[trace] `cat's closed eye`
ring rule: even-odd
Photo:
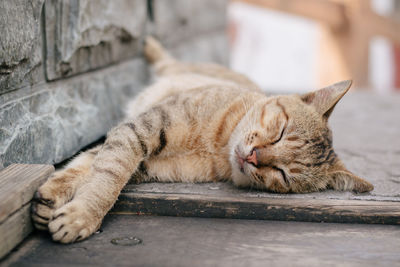
[[[286,184],[287,185],[289,186],[290,184],[288,179],[284,170],[275,166],[272,167],[272,168],[278,171],[278,173],[279,171],[281,175]]]
[[[279,136],[276,140],[271,143],[271,145],[273,145],[279,142],[279,140],[280,142],[282,138],[286,129],[286,127],[284,127],[281,132]]]

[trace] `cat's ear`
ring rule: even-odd
[[[342,81],[316,91],[305,94],[301,96],[301,99],[307,104],[314,106],[318,113],[322,115],[324,119],[328,119],[336,104],[350,88],[352,81],[347,79],[346,81]]]
[[[372,191],[375,188],[372,184],[365,180],[359,177],[347,170],[339,170],[329,173],[328,175],[330,179],[329,182],[329,187],[335,190],[344,191],[350,191],[359,192],[359,193]]]

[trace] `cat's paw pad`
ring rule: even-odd
[[[51,233],[53,240],[63,243],[71,243],[76,241],[80,241],[88,237],[97,230],[98,227],[100,226],[101,220],[97,220],[96,217],[91,214],[84,207],[79,201],[72,201],[59,209],[55,211],[53,218],[48,225],[49,232]]]

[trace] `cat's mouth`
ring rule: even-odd
[[[244,167],[245,161],[240,155],[240,154],[237,149],[235,149],[236,159],[237,162],[239,166],[239,170],[243,173],[244,173]]]

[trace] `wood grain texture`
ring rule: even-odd
[[[400,202],[378,201],[348,200],[320,199],[300,199],[286,198],[250,197],[226,193],[218,196],[214,194],[176,193],[167,193],[159,192],[157,193],[126,190],[120,196],[112,211],[114,213],[193,217],[224,218],[294,221],[317,222],[352,223],[383,224],[400,225]]]
[[[54,167],[51,165],[17,164],[12,164],[0,172],[0,224],[4,222],[8,217],[30,201],[39,185],[43,183],[50,175],[54,171]]]
[[[27,204],[12,215],[4,221],[4,222],[0,224],[0,234],[1,238],[0,249],[0,259],[13,249],[17,245],[23,240],[31,233],[33,228],[31,223],[30,212],[30,204]]]
[[[0,172],[0,235],[1,239],[0,246],[0,258],[4,256],[23,240],[32,230],[32,227],[30,215],[30,201],[39,185],[43,183],[50,175],[54,171],[54,167],[50,165],[14,164],[9,166]]]
[[[307,266],[398,266],[400,262],[400,230],[399,226],[383,225],[314,223],[203,218],[185,218],[161,216],[138,216],[108,215],[101,228],[103,231],[82,242],[66,245],[54,243],[46,233],[37,233],[28,238],[20,248],[4,260],[0,265],[20,267],[27,266],[94,266],[188,266],[192,267],[217,266],[227,267],[240,266]],[[122,245],[116,245],[112,240],[123,239],[128,240],[141,239],[141,243],[127,241]]]

